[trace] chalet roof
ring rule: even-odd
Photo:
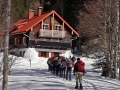
[[[45,13],[43,13],[39,16],[37,16],[37,15],[32,17],[31,19],[27,18],[25,18],[21,19],[15,23],[10,27],[10,33],[13,34],[21,33],[29,31],[30,29],[40,22],[45,19],[49,16],[54,13],[59,19],[65,23],[65,25],[67,25],[78,37],[79,35],[66,21],[58,14],[53,10],[50,11]]]

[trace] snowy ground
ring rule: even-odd
[[[64,78],[61,78],[54,75],[49,72],[48,72],[47,68],[48,68],[46,61],[47,63],[47,58],[37,58],[33,59],[33,56],[31,62],[31,67],[30,64],[29,59],[24,59],[26,58],[18,57],[16,61],[11,73],[8,78],[9,78],[8,83],[8,90],[74,90],[75,82],[75,76],[72,76],[72,81],[65,80]],[[92,64],[94,60],[82,57],[81,59],[85,62],[86,65],[85,66],[87,72],[83,77],[83,86],[84,90],[120,90],[120,83],[119,81],[114,79],[104,78],[100,76],[102,74],[99,72],[94,72],[92,69],[91,62]],[[0,90],[2,90],[2,80],[0,83]]]

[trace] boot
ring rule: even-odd
[[[76,84],[75,89],[78,89],[78,86]]]
[[[80,89],[82,90],[83,88],[82,84],[80,82]]]
[[[76,89],[78,89],[78,82],[76,82],[75,90]]]

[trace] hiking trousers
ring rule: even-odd
[[[76,82],[76,86],[78,86],[78,81],[80,85],[81,83],[82,85],[82,80],[83,72],[75,72]]]
[[[71,79],[71,75],[72,67],[67,67],[66,74],[66,80],[68,80],[68,77],[70,81]]]

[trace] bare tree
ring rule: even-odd
[[[118,62],[119,74],[119,81],[120,79],[120,5],[118,6],[119,10],[119,23],[118,36],[118,54],[117,52],[118,56]],[[118,4],[120,4],[120,0],[118,0]]]
[[[77,26],[77,28],[80,32],[81,35],[85,38],[86,38],[87,43],[84,43],[88,46],[86,47],[90,47],[94,46],[94,43],[96,39],[97,38],[99,45],[96,47],[100,46],[101,51],[105,52],[104,53],[104,58],[102,62],[106,62],[106,65],[105,63],[107,70],[106,75],[112,78],[116,78],[117,76],[117,65],[118,59],[117,55],[119,43],[118,37],[119,38],[118,34],[119,32],[119,0],[92,0],[88,2],[90,3],[86,3],[85,1],[84,7],[80,12],[80,17],[79,15],[80,21],[80,25]],[[93,42],[90,42],[91,41]]]
[[[117,71],[118,65],[117,67],[118,63],[118,53],[119,47],[118,49],[119,45],[119,37],[118,39],[119,35],[119,0],[116,0],[115,4],[116,8],[116,21],[114,35],[114,78],[118,77],[117,76]]]
[[[10,20],[10,16],[11,4],[11,0],[6,0],[6,18],[5,31],[5,36],[4,47],[4,51],[3,64],[4,62],[3,69],[3,79],[2,90],[7,90],[8,80],[8,57],[9,43],[9,34]]]

